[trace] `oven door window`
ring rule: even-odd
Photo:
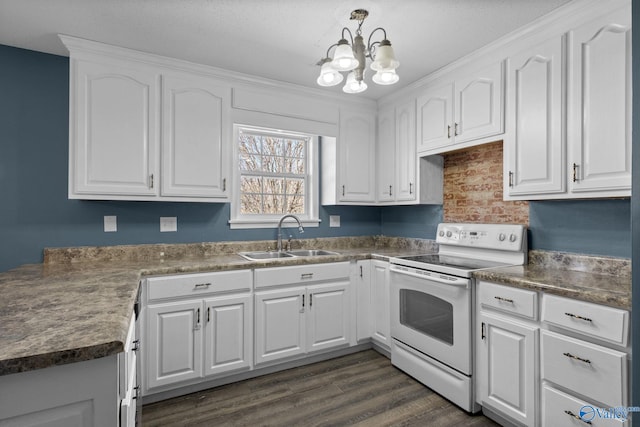
[[[453,346],[453,305],[442,299],[424,292],[408,289],[400,289],[400,324],[407,327]]]

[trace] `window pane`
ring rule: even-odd
[[[285,158],[285,172],[293,174],[305,174],[305,159],[289,158]]]
[[[240,187],[241,193],[258,193],[258,194],[262,193],[262,183],[263,177],[253,177],[241,176],[241,185]]]
[[[283,157],[263,156],[262,159],[263,168],[262,170],[266,172],[277,173],[284,173]]]
[[[290,157],[302,158],[304,155],[304,145],[305,147],[304,141],[300,140],[287,139],[283,141],[285,145],[285,156]]]
[[[261,153],[261,148],[262,144],[261,141],[261,137],[253,135],[247,134],[240,134],[240,140],[239,142],[240,152],[253,153],[257,154]]]
[[[240,208],[241,214],[263,214],[262,205],[262,196],[259,194],[254,194],[249,193],[241,195],[241,204]]]
[[[269,214],[284,214],[284,196],[280,194],[264,194],[264,212],[262,213]]]
[[[260,155],[245,153],[241,151],[239,154],[239,169],[242,171],[248,170],[252,171],[256,171],[261,170],[261,159]]]
[[[287,198],[288,207],[287,208],[287,212],[297,214],[304,214],[305,199],[304,195],[288,195]]]
[[[262,147],[262,154],[270,156],[284,156],[283,150],[282,139],[274,137],[268,136],[270,137],[264,137]]]
[[[286,182],[286,193],[291,195],[300,194],[304,194],[304,180],[302,179],[287,179]]]
[[[284,178],[265,178],[265,184],[263,192],[266,194],[278,194],[282,195],[284,192]]]

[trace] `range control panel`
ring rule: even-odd
[[[522,225],[506,224],[481,224],[459,223],[442,223],[438,225],[436,240],[438,244],[453,245],[463,247],[472,247],[511,251],[521,251],[523,246],[523,241],[526,245],[526,227]]]

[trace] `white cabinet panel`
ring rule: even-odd
[[[204,375],[211,375],[243,368],[250,368],[253,350],[253,303],[251,294],[241,296],[219,297],[205,301],[206,323],[204,341]]]
[[[434,90],[429,90],[426,94],[417,98],[417,112],[419,119],[417,146],[418,153],[426,151],[447,145],[451,143],[453,116],[453,85],[448,85]]]
[[[391,344],[390,339],[390,300],[389,263],[384,261],[373,260],[371,264],[371,294],[372,316],[373,331],[372,338],[373,340],[389,349]]]
[[[322,285],[310,286],[307,294],[309,299],[307,328],[308,342],[308,351],[314,351],[349,344],[349,299],[347,291],[349,282]]]
[[[171,76],[163,76],[162,86],[163,90],[163,136],[162,141],[163,163],[161,195],[166,196],[227,197],[228,152],[231,142],[229,109],[231,92],[229,87],[219,85],[209,79],[192,76]]]
[[[510,60],[509,90],[511,110],[509,115],[510,125],[513,130],[513,135],[506,143],[505,151],[507,155],[509,190],[509,195],[564,192],[566,179],[565,168],[565,145],[562,120],[563,90],[563,37],[557,37],[513,56]]]
[[[375,202],[375,143],[376,139],[375,122],[375,116],[365,111],[359,112],[341,109],[338,143],[340,155],[338,159],[339,165],[339,201],[344,202]]]
[[[395,161],[396,184],[395,185],[395,199],[398,201],[411,201],[416,200],[417,188],[416,181],[417,175],[416,170],[417,166],[416,137],[416,107],[415,100],[401,104],[396,107],[395,122],[395,140],[396,144]]]
[[[156,387],[200,377],[202,372],[201,350],[202,352],[201,305],[200,300],[153,305],[148,307],[148,332],[145,345],[148,346],[147,375],[149,388]]]
[[[380,202],[389,202],[395,200],[393,188],[396,184],[396,180],[395,175],[397,167],[396,158],[396,120],[394,108],[390,108],[378,112],[378,118],[377,161],[377,200]]]
[[[255,292],[256,352],[255,362],[261,363],[297,355],[304,354],[306,350],[306,318],[305,314],[306,308],[306,290],[303,286],[281,290]]]
[[[574,192],[614,190],[630,190],[631,184],[631,22],[631,4],[581,26],[569,33],[572,70],[570,76],[569,97],[570,107],[568,136],[571,148],[571,166],[574,170],[570,188]]]
[[[356,296],[356,340],[359,341],[370,338],[372,334],[372,312],[371,289],[371,260],[359,260],[356,264],[356,277],[353,283],[354,285]]]
[[[145,67],[128,67],[117,62],[108,65],[84,61],[72,60],[71,105],[70,117],[72,133],[70,137],[70,197],[85,194],[154,196],[157,192],[152,177],[156,173],[155,150],[158,144],[157,113],[156,108],[159,89],[159,74]]]

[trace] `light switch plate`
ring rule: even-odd
[[[104,232],[117,232],[117,216],[104,216]]]
[[[340,227],[340,216],[338,215],[330,215],[329,220],[329,226],[332,227]]]
[[[160,217],[160,231],[163,232],[176,232],[177,230],[177,217]]]

